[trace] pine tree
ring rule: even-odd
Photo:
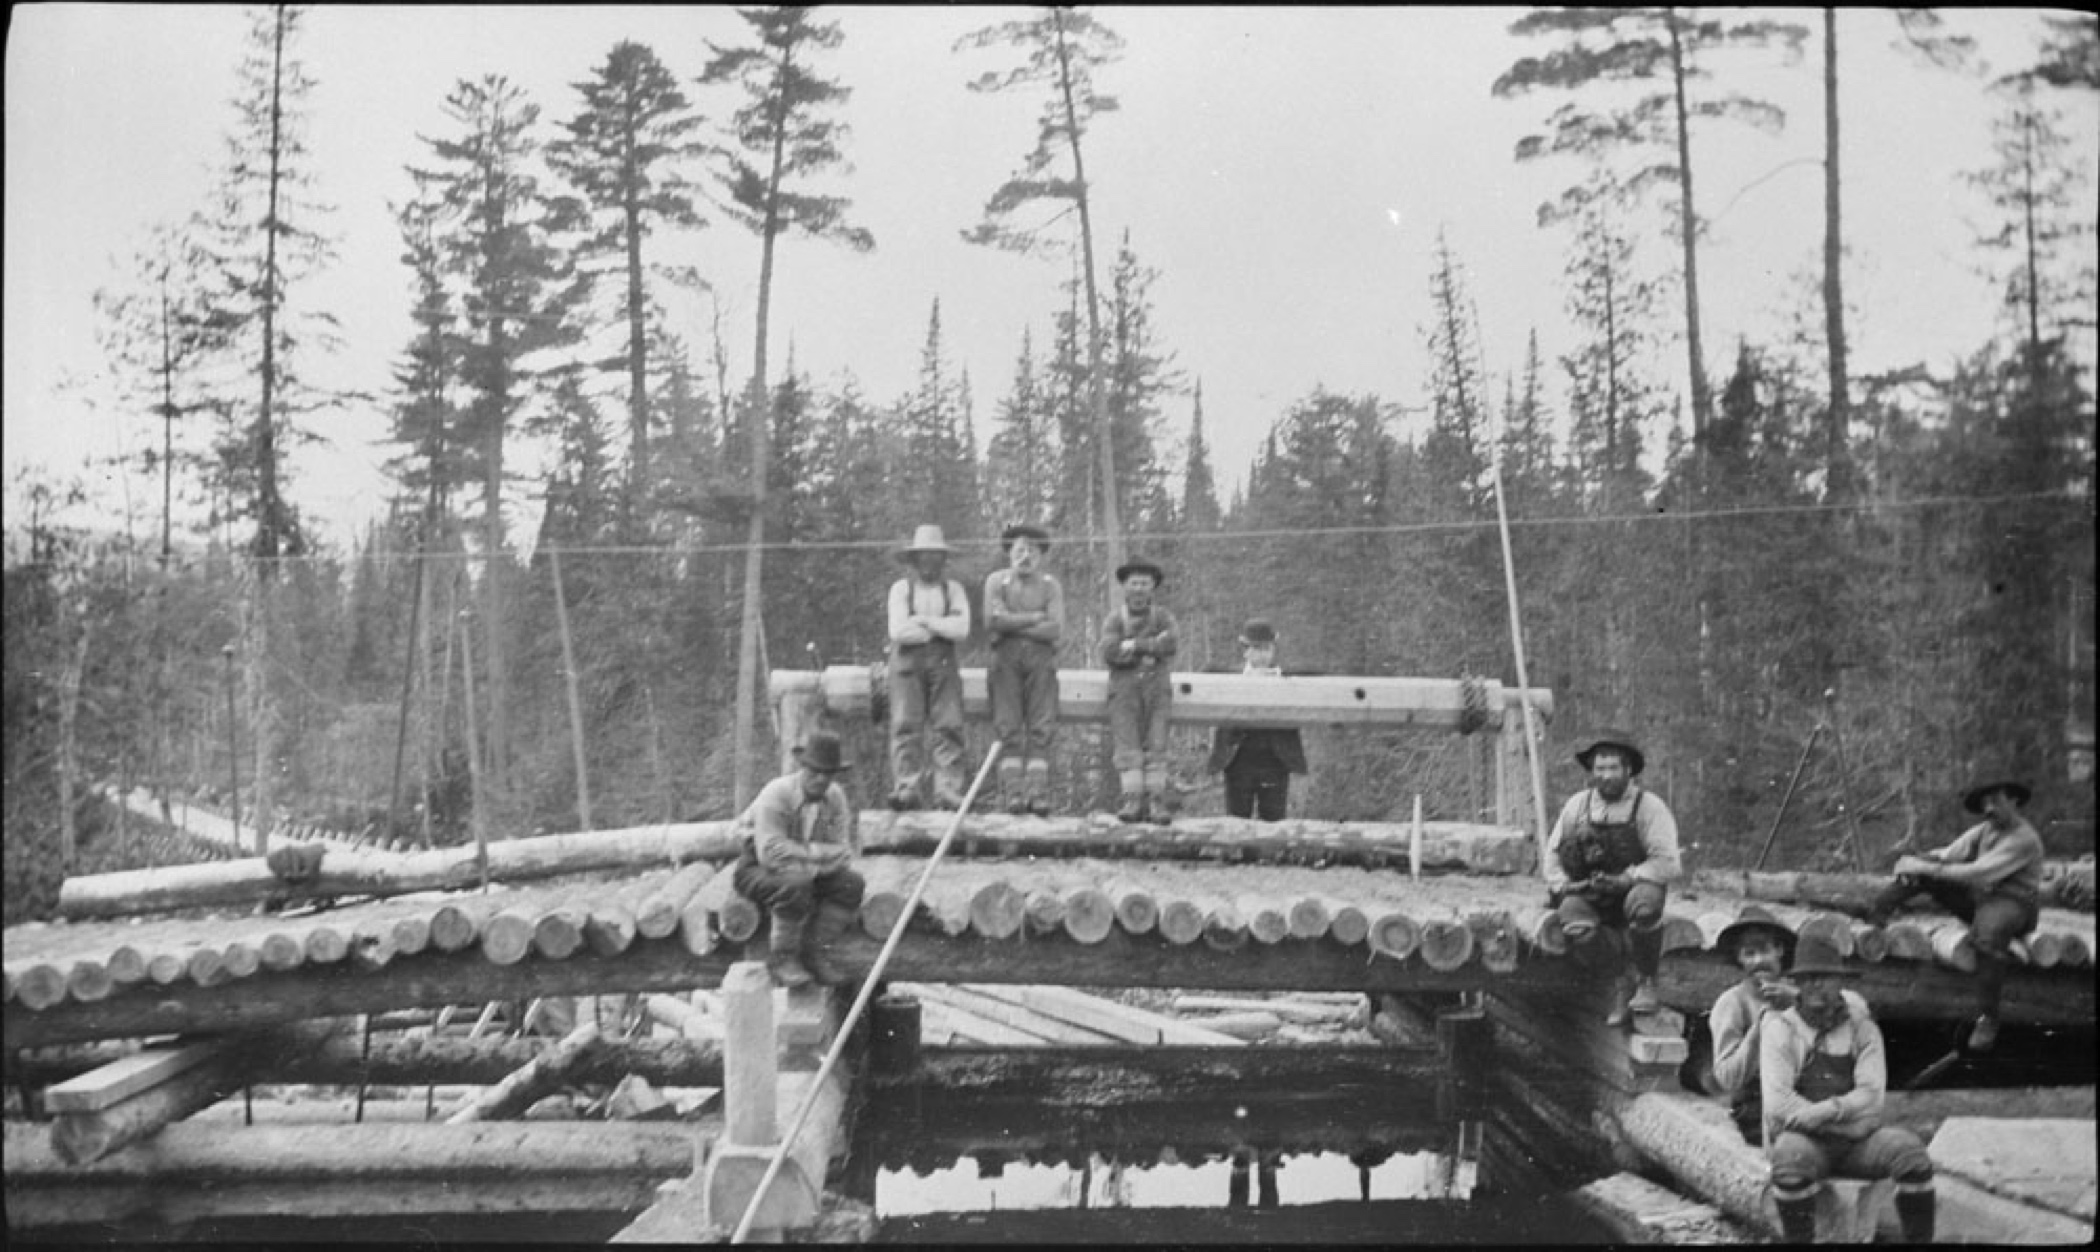
[[[1204,416],[1200,381],[1196,384],[1183,481],[1183,490],[1179,514],[1182,526],[1191,534],[1207,534],[1217,529],[1222,517],[1204,433]]]
[[[985,457],[990,516],[1004,524],[1024,522],[1040,525],[1054,516],[1057,454],[1055,432],[1037,373],[1030,334],[1025,330],[1009,393],[998,403],[994,428]]]
[[[548,162],[582,192],[581,210],[591,221],[578,246],[583,260],[615,259],[614,269],[586,268],[589,279],[617,279],[622,286],[620,304],[626,326],[626,349],[620,361],[628,376],[630,497],[638,503],[650,480],[649,326],[644,241],[666,228],[697,228],[705,224],[695,208],[696,187],[683,177],[679,166],[705,149],[693,136],[700,123],[675,79],[649,47],[626,40],[614,46],[591,79],[576,85],[584,107],[566,124],[566,136],[548,144]]]
[[[800,233],[866,251],[875,246],[872,233],[847,221],[848,200],[808,190],[807,179],[845,164],[841,144],[848,130],[827,115],[850,96],[850,90],[816,75],[810,65],[818,53],[837,47],[842,40],[836,24],[818,22],[809,7],[779,6],[738,11],[758,42],[728,49],[710,42],[711,58],[700,78],[701,84],[740,86],[747,103],[733,114],[732,130],[739,147],[765,163],[762,168],[730,151],[724,176],[731,215],[760,236],[761,256],[753,370],[747,390],[756,412],[752,425],[752,504],[745,569],[743,627],[739,651],[733,800],[740,811],[755,789],[755,745],[766,488],[770,421],[761,410],[768,400],[767,352],[777,239],[785,234]]]

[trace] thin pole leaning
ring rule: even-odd
[[[745,1212],[731,1236],[730,1243],[745,1242],[768,1191],[782,1169],[787,1154],[814,1107],[825,1082],[850,1039],[851,1032],[865,1008],[920,901],[931,877],[973,804],[1001,752],[1003,746],[995,741],[948,827],[930,857],[867,975],[855,1000],[839,1026],[836,1035],[804,1097],[758,1183]]]
[[[1541,873],[1545,874],[1549,828],[1547,823],[1543,767],[1539,755],[1534,711],[1532,707],[1514,571],[1512,548],[1499,457],[1490,462],[1502,553],[1513,647],[1519,687],[1519,700],[1524,720],[1527,757],[1532,785]]]

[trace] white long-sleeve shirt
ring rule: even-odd
[[[961,583],[951,579],[929,584],[913,575],[896,581],[890,589],[887,605],[888,637],[892,643],[906,646],[928,643],[937,638],[959,643],[968,639],[971,621],[968,597]],[[926,620],[923,625],[912,620],[915,616]]]

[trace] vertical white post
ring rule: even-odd
[[[720,999],[725,1025],[723,1046],[724,1080],[723,1086],[725,1143],[742,1146],[770,1146],[778,1141],[778,1084],[773,985],[763,962],[747,961],[733,963],[721,982]]]

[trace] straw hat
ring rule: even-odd
[[[935,552],[947,554],[953,551],[946,543],[940,526],[933,524],[924,524],[918,526],[910,543],[897,553],[899,560],[907,560],[916,553],[925,552]]]

